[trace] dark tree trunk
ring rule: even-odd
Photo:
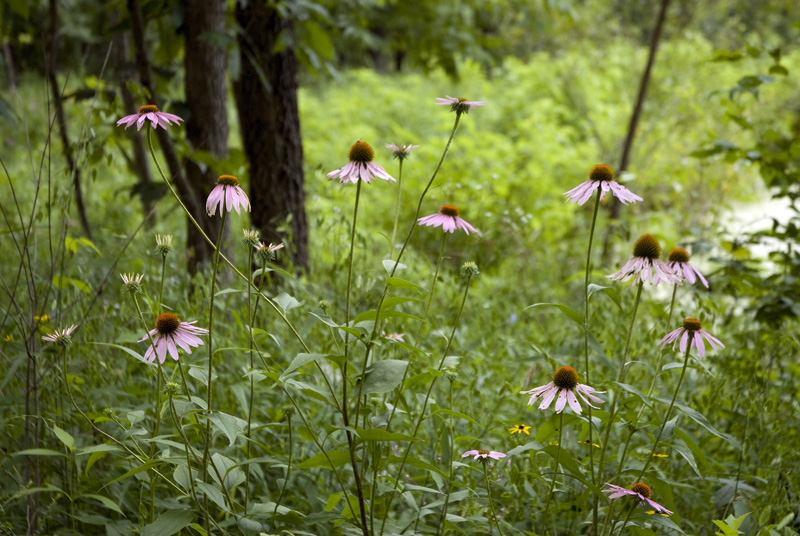
[[[49,44],[46,56],[48,81],[51,89],[54,110],[59,128],[64,154],[73,183],[76,206],[81,224],[88,238],[93,238],[83,198],[80,178],[80,170],[77,166],[69,139],[69,135],[64,113],[61,89],[58,84],[56,70],[57,72],[57,0],[49,0],[49,22],[48,37]]]
[[[186,122],[187,137],[194,149],[208,152],[221,159],[226,157],[228,152],[227,141],[229,131],[226,104],[227,98],[225,50],[208,42],[203,35],[212,32],[224,33],[226,0],[185,0],[185,90],[189,112]],[[184,161],[188,184],[204,200],[215,184],[219,174],[209,167],[202,167],[190,159]],[[213,248],[204,240],[199,232],[188,220],[187,246],[189,253],[189,272],[194,273],[200,264],[211,259]],[[218,232],[219,218],[209,218],[204,211],[192,214],[208,235],[214,239]],[[224,174],[229,170],[217,170]]]
[[[241,61],[241,74],[234,87],[245,152],[250,164],[250,197],[252,208],[251,219],[267,242],[286,241],[297,267],[308,268],[308,231],[304,205],[305,201],[302,148],[297,96],[297,79],[298,63],[292,45],[276,54],[272,53],[277,37],[284,31],[291,32],[291,22],[281,18],[276,10],[265,3],[251,0],[237,3],[235,17],[242,30],[238,38]],[[277,227],[290,218],[291,236],[281,235]]]

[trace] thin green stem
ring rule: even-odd
[[[584,312],[584,361],[586,384],[591,386],[590,379],[589,350],[589,281],[591,269],[591,255],[593,239],[600,202],[603,194],[601,188],[598,187],[591,225],[587,251],[584,290],[585,305]],[[591,406],[588,406],[588,445],[590,460],[590,470],[593,484],[597,484],[594,468],[593,441],[593,426]],[[593,501],[593,527],[597,527],[598,517],[598,500],[596,496]]]
[[[441,536],[444,532],[446,518],[449,505],[449,499],[451,494],[454,477],[454,468],[453,459],[455,455],[455,448],[454,443],[455,437],[453,423],[453,416],[451,412],[448,418],[449,422],[450,440],[449,476],[444,505],[437,534]],[[453,411],[453,381],[451,379],[449,389],[449,410]]]
[[[165,276],[166,266],[166,259],[167,255],[164,253],[162,253],[162,261],[160,283],[159,300],[157,308],[160,312],[163,302],[163,292]]]
[[[560,455],[562,448],[563,426],[563,410],[559,415],[559,431],[557,443],[557,449],[554,468],[553,475],[545,507],[542,518],[542,533],[545,533],[546,522],[549,511],[549,507],[554,491],[555,483],[557,478],[560,459]],[[554,526],[557,533],[557,527]]]
[[[248,404],[246,438],[247,442],[246,451],[246,458],[249,463],[251,456],[251,434],[252,416],[254,401],[254,366],[253,335],[254,316],[252,308],[252,294],[249,289],[252,284],[252,254],[253,248],[248,247],[248,261],[247,268],[250,278],[248,282],[248,312],[250,348],[249,357],[250,387]],[[251,464],[247,463],[245,469],[245,504],[244,504],[245,516],[247,514],[250,494],[250,468]]]
[[[289,440],[288,449],[289,447],[288,456],[288,460],[287,471],[281,491],[273,511],[273,517],[274,517],[285,493],[291,472],[292,462],[293,440],[291,417],[291,414],[287,414],[288,430]]]
[[[208,358],[207,381],[206,420],[206,428],[202,463],[203,469],[203,481],[206,481],[208,471],[207,468],[208,458],[211,440],[211,423],[212,401],[213,391],[212,387],[213,361],[213,331],[214,309],[216,282],[219,266],[220,248],[224,232],[224,228],[227,215],[227,211],[221,209],[221,218],[218,237],[215,246],[213,261],[209,305],[208,340]],[[227,194],[228,185],[224,186],[223,201]]]
[[[181,438],[184,443],[185,450],[189,484],[192,497],[195,503],[200,507],[200,503],[197,499],[192,473],[190,456],[191,448],[188,439],[183,431],[180,419],[174,405],[172,391],[168,391],[168,397],[171,415],[175,425]],[[204,516],[208,517],[208,512],[206,511]]]
[[[396,235],[398,227],[402,192],[401,186],[403,163],[403,158],[399,158],[399,171],[397,181],[397,193],[394,224],[390,244],[390,253],[389,258],[392,258],[395,246]]]
[[[627,524],[631,517],[633,512],[636,507],[636,505],[635,501],[634,501],[630,508],[626,517],[618,534],[620,535],[624,534],[624,528],[625,530]]]

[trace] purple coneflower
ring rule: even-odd
[[[194,326],[197,321],[181,322],[175,314],[167,312],[158,316],[155,323],[155,329],[150,330],[149,334],[138,341],[142,342],[152,338],[152,345],[147,349],[144,359],[152,363],[158,355],[160,364],[164,364],[167,353],[177,362],[179,356],[177,347],[181,348],[188,354],[192,354],[192,349],[204,344],[197,335],[209,333],[207,329]]]
[[[685,249],[675,248],[670,251],[668,257],[668,265],[688,282],[693,285],[698,278],[707,289],[709,285],[705,278],[689,261],[690,256]]]
[[[417,222],[421,225],[434,226],[434,227],[441,226],[445,232],[453,232],[457,229],[463,229],[468,236],[471,232],[478,232],[474,227],[459,216],[459,209],[451,205],[443,205],[438,213],[420,218]]]
[[[145,105],[140,107],[138,113],[126,116],[117,121],[116,125],[120,126],[124,125],[126,129],[135,123],[137,124],[137,130],[141,130],[146,120],[150,121],[154,129],[160,126],[165,130],[167,125],[177,124],[184,120],[178,116],[164,112],[159,112],[157,105]]]
[[[521,391],[520,394],[531,394],[528,405],[533,405],[538,397],[543,399],[538,409],[547,409],[558,394],[555,410],[561,414],[567,403],[576,413],[581,414],[582,409],[575,394],[577,393],[586,404],[593,408],[598,409],[591,404],[590,400],[599,403],[605,402],[593,395],[594,392],[602,393],[589,386],[578,383],[579,376],[575,369],[569,366],[562,366],[553,373],[553,381],[545,385],[526,391]]]
[[[61,330],[56,330],[42,337],[43,340],[49,342],[53,343],[59,346],[65,346],[71,343],[71,335],[77,327],[77,325],[72,325],[68,327]]]
[[[250,211],[250,203],[248,197],[239,185],[237,177],[230,175],[222,175],[217,179],[217,184],[207,198],[206,209],[209,216],[214,216],[218,206],[221,214],[224,208],[229,212],[233,207],[239,215],[242,207],[247,211]]]
[[[393,153],[393,157],[402,161],[408,157],[410,152],[421,146],[419,145],[406,145],[398,146],[394,144],[386,144],[386,148],[390,149]]]
[[[388,333],[388,334],[384,332],[383,335],[388,339],[397,341],[402,342],[406,342],[404,338],[404,333]]]
[[[662,281],[667,283],[676,284],[681,282],[681,277],[666,263],[660,260],[661,247],[657,239],[649,234],[643,234],[635,243],[633,249],[633,257],[617,272],[606,277],[616,280],[627,281],[632,277],[635,284],[640,278],[655,285]]]
[[[563,194],[568,196],[570,202],[575,202],[579,205],[583,205],[599,187],[602,192],[601,197],[604,197],[605,193],[609,191],[624,204],[631,202],[642,201],[642,198],[632,193],[626,188],[613,180],[615,176],[613,171],[608,165],[595,165],[591,170],[589,174],[589,180],[582,183],[573,189]]]
[[[275,253],[278,250],[284,248],[284,244],[282,243],[275,245],[271,243],[267,244],[263,242],[259,242],[255,247],[256,252],[262,257],[270,260],[274,260],[276,256]]]
[[[469,112],[469,110],[477,106],[484,106],[486,102],[476,101],[470,101],[465,98],[453,98],[448,95],[446,98],[436,98],[437,102],[436,105],[443,105],[450,106],[450,110],[459,114]]]
[[[637,499],[640,504],[644,505],[648,505],[658,512],[670,515],[673,513],[651,499],[651,488],[643,483],[639,482],[632,485],[630,489],[606,483],[609,489],[603,489],[603,493],[611,493],[609,499],[614,499],[626,496],[632,496]]]
[[[724,348],[723,343],[707,332],[701,329],[701,320],[686,318],[681,327],[668,333],[659,343],[662,348],[671,342],[673,351],[680,338],[680,344],[679,348],[682,353],[687,351],[687,341],[690,349],[693,345],[696,348],[700,357],[705,357],[705,347],[703,341],[704,337],[715,351],[718,346]]]
[[[341,184],[349,182],[354,183],[358,182],[359,178],[368,185],[373,178],[378,177],[388,181],[395,181],[395,179],[386,172],[383,167],[374,162],[374,151],[370,145],[359,140],[351,148],[348,155],[349,161],[345,166],[341,168],[328,173],[327,176],[333,179],[338,178]]]
[[[496,460],[506,457],[506,454],[500,452],[485,450],[470,450],[462,453],[462,458],[474,455],[474,459],[482,458],[480,459],[492,458]]]

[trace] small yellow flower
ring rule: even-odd
[[[45,315],[38,316],[34,316],[34,321],[44,324],[48,322],[50,318],[48,314],[43,314]]]
[[[653,457],[665,458],[669,456],[668,454],[662,453],[655,453],[654,452]]]
[[[588,445],[590,444],[588,440],[583,440],[585,441],[580,441],[578,442],[584,444]],[[596,443],[591,443],[592,446],[596,448],[600,448],[600,445]]]
[[[652,515],[656,513],[655,510],[649,510],[645,512],[645,513],[649,515]],[[669,515],[664,513],[660,513],[661,516],[666,517],[670,517]]]
[[[526,435],[530,435],[529,431],[532,427],[523,424],[519,424],[509,429],[510,434],[519,433],[525,433]]]
[[[12,334],[8,334],[3,338],[4,342],[12,342],[13,340],[13,336]]]

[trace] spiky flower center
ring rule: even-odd
[[[614,179],[614,172],[610,166],[604,165],[595,165],[590,171],[589,176],[590,180],[595,181],[610,181]]]
[[[219,185],[230,186],[235,187],[239,185],[239,182],[237,177],[230,175],[222,175],[218,178],[217,183]]]
[[[556,370],[553,376],[553,381],[556,386],[563,389],[573,389],[577,386],[579,377],[575,369],[569,366],[563,366]]]
[[[176,331],[180,324],[178,317],[174,314],[166,312],[159,315],[156,321],[156,328],[159,333],[164,335],[168,335]]]
[[[453,217],[459,217],[459,210],[457,207],[450,205],[443,205],[440,209],[440,214],[441,214]]]
[[[462,102],[466,102],[469,100],[466,98],[457,98],[458,101],[464,103]]]
[[[691,318],[686,318],[683,323],[683,328],[688,331],[699,331],[701,328],[701,324],[700,320]]]
[[[643,257],[653,259],[658,259],[661,254],[661,247],[657,239],[650,234],[643,234],[635,243],[633,249],[633,255],[636,257]]]
[[[630,490],[639,494],[648,499],[651,497],[651,488],[647,485],[643,483],[639,482],[631,486]]]
[[[374,158],[374,151],[370,145],[365,142],[357,141],[351,148],[349,152],[349,161],[364,164],[371,162]]]
[[[139,114],[154,113],[158,112],[159,110],[157,106],[155,105],[144,105],[139,108]]]
[[[667,259],[671,262],[675,262],[686,263],[688,262],[690,257],[688,253],[685,249],[675,248],[670,251]]]
[[[488,456],[490,453],[490,451],[486,450],[478,450],[478,454],[484,456]]]

